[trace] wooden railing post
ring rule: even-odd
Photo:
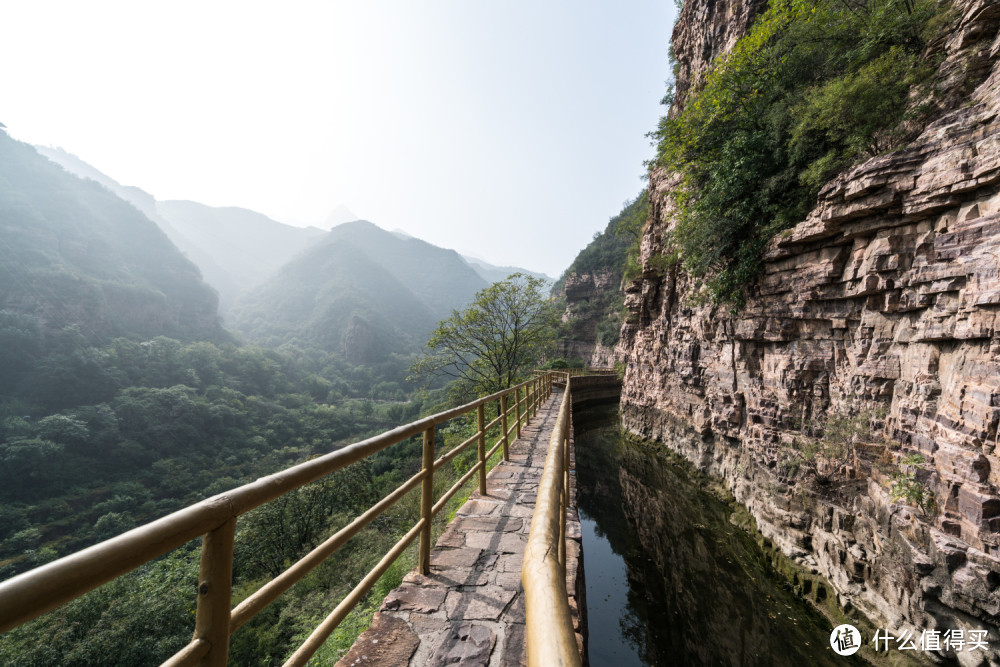
[[[485,422],[485,406],[481,403],[478,407],[477,411],[478,433],[478,456],[480,465],[479,474],[479,493],[484,496],[487,495],[486,482],[486,445]]]
[[[425,521],[420,537],[418,564],[420,572],[425,575],[430,574],[431,526],[433,502],[434,439],[435,435],[433,423],[423,434],[422,469],[425,475],[422,481],[421,492],[421,518]]]
[[[530,386],[530,390],[531,400],[529,405],[528,414],[529,421],[533,417],[536,412],[537,392],[537,377],[532,379]]]
[[[501,411],[502,442],[502,455],[504,461],[509,461],[509,447],[508,424],[508,420],[507,416],[508,408],[507,394],[504,394],[501,398]]]
[[[521,388],[515,388],[515,409],[516,431],[516,439],[521,437]]]
[[[525,387],[525,402],[524,409],[525,423],[526,427],[530,421],[531,416],[530,415],[532,390],[532,384],[529,382]]]
[[[193,641],[207,642],[209,646],[208,652],[198,664],[202,667],[225,667],[228,661],[234,540],[236,519],[231,518],[213,531],[203,536],[198,585],[198,598]]]

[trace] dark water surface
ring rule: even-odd
[[[592,667],[646,665],[855,665],[855,660],[838,656],[829,648],[830,622],[792,593],[751,536],[730,521],[734,508],[704,490],[692,471],[653,446],[622,438],[616,409],[592,408],[574,413],[580,516],[582,525],[589,638],[589,657]]]

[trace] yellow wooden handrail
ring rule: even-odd
[[[569,444],[571,400],[569,374],[562,373],[566,386],[546,456],[545,465],[539,486],[527,544],[525,550],[521,577],[525,594],[527,667],[581,666],[581,658],[572,622],[566,586],[565,523],[569,494]]]
[[[517,436],[551,393],[554,373],[546,372],[516,386],[399,427],[213,497],[68,556],[0,582],[0,633],[21,625],[202,535],[202,547],[194,637],[191,642],[163,664],[178,667],[190,665],[227,665],[229,636],[416,486],[422,486],[421,518],[309,636],[285,665],[304,665],[392,563],[419,536],[418,566],[424,574],[429,572],[431,521],[463,483],[479,472],[479,490],[484,492],[487,461],[501,446],[506,461],[511,430],[516,430]],[[237,518],[253,509],[401,441],[423,434],[422,470],[237,606],[231,609],[233,543]],[[478,433],[437,460],[434,456],[434,427],[476,409]],[[473,443],[478,443],[478,461],[436,504],[433,499],[433,472]],[[487,453],[485,446],[485,433],[499,422],[502,436]],[[484,405],[499,400],[501,415],[485,425]],[[507,428],[510,416],[516,425]]]

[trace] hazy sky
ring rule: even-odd
[[[676,9],[673,0],[390,0],[257,2],[45,1],[6,2],[0,23],[0,119],[17,140],[65,148],[125,185],[137,185],[160,199],[190,199],[216,206],[243,206],[293,224],[319,224],[339,204],[387,229],[401,228],[414,236],[501,264],[515,264],[557,275],[641,186],[642,162],[653,154],[645,133],[655,127],[668,74],[667,47]]]

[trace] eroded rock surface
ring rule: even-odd
[[[562,318],[563,323],[572,323],[572,331],[569,337],[560,341],[559,356],[569,359],[582,359],[590,367],[611,367],[613,353],[611,348],[601,344],[598,338],[597,328],[600,321],[606,317],[609,306],[608,299],[618,290],[617,277],[611,270],[593,272],[583,273],[572,272],[567,274],[562,292],[565,297],[567,306]]]
[[[770,244],[759,290],[738,315],[693,301],[690,280],[680,271],[655,269],[671,219],[671,174],[654,170],[650,181],[651,219],[642,242],[643,276],[625,289],[630,322],[623,327],[617,354],[627,367],[622,396],[623,417],[629,430],[663,441],[703,468],[726,479],[736,498],[748,507],[766,536],[799,562],[829,578],[839,595],[884,628],[989,629],[992,640],[1000,640],[1000,451],[996,451],[1000,416],[1000,113],[1000,5],[982,0],[957,2],[960,18],[946,45],[941,72],[950,87],[941,115],[906,149],[868,161],[825,186],[809,218]],[[781,470],[782,453],[834,410],[867,410],[880,404],[888,409],[885,435],[894,458],[919,452],[930,466],[919,480],[935,493],[941,509],[931,515],[891,500],[889,476],[843,466],[839,483],[817,491]],[[689,0],[673,37],[686,81],[742,32],[759,3]],[[959,652],[958,660],[975,665],[985,654]],[[707,26],[690,22],[704,14]]]

